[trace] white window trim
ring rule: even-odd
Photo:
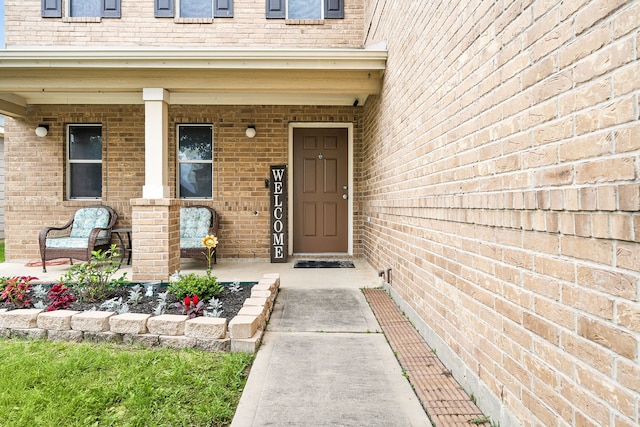
[[[71,123],[67,124],[66,133],[66,200],[101,200],[103,197],[71,197],[71,164],[101,164],[104,171],[103,156],[102,152],[100,160],[90,160],[85,159],[77,160],[72,160],[70,157],[70,127],[93,127],[100,126],[101,130],[103,129],[103,125],[100,123]],[[102,150],[104,150],[104,137],[102,140]],[[102,176],[100,177],[101,183],[101,196],[102,194]]]
[[[177,124],[176,127],[176,178],[176,194],[178,199],[187,200],[213,200],[214,190],[215,171],[214,168],[215,148],[214,131],[214,123],[189,123],[187,124]],[[205,164],[211,164],[212,179],[211,186],[211,198],[185,198],[183,199],[180,193],[180,165],[184,163]],[[195,127],[198,126],[211,126],[211,140],[212,160],[198,160],[184,161],[180,160],[180,148],[179,144],[180,130],[181,127]]]
[[[174,16],[179,19],[213,19],[215,4],[214,5],[214,0],[210,0],[212,9],[212,13],[211,16],[207,17],[195,17],[197,18],[182,17],[180,11],[181,13],[181,8],[180,6],[181,0],[175,0],[175,5],[174,3],[175,10],[175,14]]]
[[[317,19],[324,20],[325,2],[325,0],[320,0],[321,4],[320,6],[320,10],[321,14],[320,13],[320,18],[289,18],[289,1],[291,0],[286,0],[285,3],[285,19]]]

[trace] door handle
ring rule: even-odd
[[[345,200],[349,199],[348,198],[348,194],[343,194],[342,198]]]

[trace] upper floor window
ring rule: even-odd
[[[213,173],[213,125],[178,125],[178,164],[179,198],[187,199],[191,198],[204,199],[212,199]]]
[[[174,10],[177,9],[179,17],[184,18],[203,18],[226,17],[233,17],[233,0],[154,0],[155,4],[154,9],[156,17],[174,17]]]
[[[120,18],[120,6],[121,0],[69,0],[66,2],[67,8],[65,14],[68,17],[103,18]],[[41,0],[41,17],[62,17],[62,0]]]
[[[344,18],[344,0],[266,0],[266,17],[274,19],[314,19],[312,20]]]
[[[100,199],[102,188],[102,126],[99,124],[76,124],[67,126],[67,189],[68,199]]]

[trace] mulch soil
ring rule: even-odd
[[[223,311],[219,317],[223,317],[230,321],[238,312],[242,307],[246,299],[250,297],[252,284],[241,284],[239,292],[233,292],[225,285],[223,291],[215,297],[222,303]],[[131,286],[124,286],[116,289],[103,300],[99,301],[74,302],[69,306],[68,310],[82,311],[94,310],[109,311],[100,307],[102,302],[113,298],[122,298],[122,302],[126,302],[129,298],[131,290]],[[154,295],[149,297],[145,296],[136,304],[128,303],[130,313],[140,313],[153,314],[153,310],[158,306],[158,291]],[[181,308],[176,307],[177,299],[174,295],[168,294],[166,301],[166,308],[164,314],[182,314]],[[9,305],[0,305],[0,308],[6,308],[11,309],[16,308]],[[46,296],[41,301],[46,305],[50,302]],[[158,290],[162,292],[166,291],[166,287],[162,287]],[[33,303],[40,301],[32,296]],[[205,310],[208,302],[209,301],[205,301]],[[143,288],[142,292],[143,296],[145,292]]]

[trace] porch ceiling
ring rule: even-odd
[[[27,105],[44,104],[143,104],[142,88],[163,88],[170,92],[170,104],[231,105],[353,105],[356,100],[363,106],[369,95],[379,94],[388,51],[384,48],[342,49],[107,49],[95,50],[78,48],[53,49],[0,50],[0,114],[24,118]]]

